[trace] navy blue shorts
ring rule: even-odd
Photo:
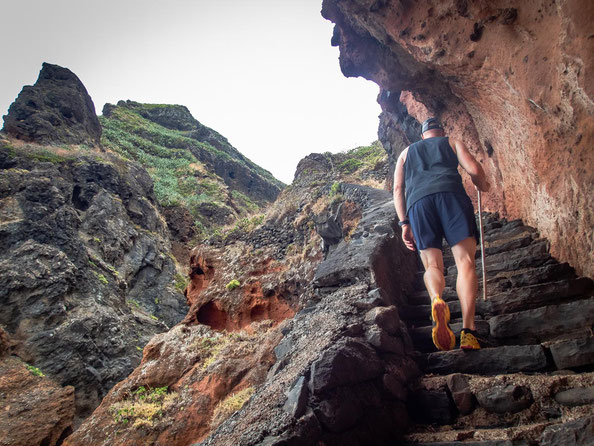
[[[412,205],[408,214],[418,250],[430,248],[442,249],[443,238],[445,237],[449,245],[452,246],[473,235],[479,241],[479,233],[476,222],[472,202],[466,194],[447,192],[440,192],[423,197]]]

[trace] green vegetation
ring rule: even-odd
[[[240,286],[240,282],[236,279],[232,280],[226,285],[227,290],[231,290],[230,291]]]
[[[125,425],[133,422],[133,426],[152,426],[155,420],[162,418],[164,414],[174,403],[179,396],[176,392],[168,393],[168,387],[146,388],[142,386],[131,392],[121,401],[110,406],[109,412],[112,416],[115,423]]]
[[[219,335],[221,336],[204,336],[200,337],[191,344],[190,348],[198,351],[203,362],[202,367],[205,369],[216,360],[219,354],[225,346],[230,341],[231,337],[229,336]]]
[[[254,387],[248,387],[236,393],[234,393],[227,397],[223,401],[219,402],[214,411],[213,416],[213,420],[223,420],[227,418],[227,417],[241,409],[244,405],[254,393]]]
[[[370,146],[361,146],[350,150],[346,152],[343,152],[344,160],[338,164],[338,169],[347,173],[352,173],[362,168],[369,169],[374,169],[378,163],[386,158],[386,153],[380,141],[374,141]]]
[[[181,293],[183,293],[189,283],[189,279],[187,276],[177,273],[176,273],[174,277],[175,285],[175,289],[179,291]],[[155,303],[159,303],[157,299]]]
[[[33,374],[34,375],[39,377],[43,377],[45,376],[40,369],[34,366],[28,364],[24,365],[26,366],[27,370]]]
[[[329,194],[332,197],[339,194],[340,192],[340,183],[338,182],[334,182],[331,186]]]
[[[104,284],[108,284],[109,282],[107,278],[101,273],[99,273],[95,271],[93,271],[95,275],[98,279],[98,280]]]
[[[162,104],[147,104],[130,103],[113,108],[108,117],[102,115],[99,119],[103,127],[102,143],[125,158],[136,161],[145,167],[153,179],[155,195],[160,204],[165,207],[180,206],[187,208],[195,220],[200,237],[207,236],[214,223],[204,218],[200,208],[203,203],[208,203],[210,207],[221,207],[221,214],[232,214],[234,208],[242,215],[255,212],[260,208],[250,198],[238,191],[230,191],[224,181],[213,172],[211,168],[200,161],[213,155],[220,159],[231,160],[260,175],[275,184],[283,186],[271,174],[247,159],[228,143],[226,139],[214,131],[203,126],[189,116],[184,117],[185,111],[178,106]],[[155,109],[170,108],[181,114],[180,119],[186,119],[197,129],[189,131],[172,130],[153,122],[147,117],[160,115]],[[205,141],[200,141],[196,135],[209,134],[209,141],[215,140],[217,148]],[[209,214],[216,215],[216,211],[209,210]]]

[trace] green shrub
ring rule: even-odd
[[[232,280],[226,285],[226,287],[230,291],[240,286],[240,282],[236,279]]]
[[[39,377],[43,377],[45,376],[40,369],[34,366],[27,364],[26,365],[27,370],[33,374],[34,375]]]

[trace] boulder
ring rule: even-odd
[[[530,407],[534,401],[530,389],[524,386],[509,384],[502,386],[494,386],[476,393],[476,397],[480,405],[488,411],[502,414],[505,413],[514,413]]]

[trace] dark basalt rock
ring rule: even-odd
[[[379,376],[383,370],[382,364],[374,350],[363,342],[355,340],[344,340],[325,352],[322,357],[313,363],[312,367],[310,385],[313,394],[318,394],[342,385],[352,384],[369,380]]]
[[[453,420],[456,414],[456,410],[445,389],[433,390],[421,389],[409,394],[407,405],[409,409],[412,418],[417,422],[444,425],[450,424]]]
[[[594,364],[594,337],[590,336],[591,337],[556,342],[549,347],[554,361],[558,369],[572,368]]]
[[[4,131],[10,135],[22,140],[45,144],[57,143],[68,144],[84,144],[95,145],[99,144],[102,130],[95,111],[94,105],[84,86],[77,76],[69,70],[56,65],[43,63],[39,78],[33,86],[25,86],[4,117]]]
[[[567,446],[591,446],[594,442],[594,416],[582,418],[566,423],[549,426],[543,432],[540,443],[541,446],[556,446],[560,445]]]
[[[489,320],[490,330],[491,336],[498,338],[515,337],[529,332],[532,336],[544,337],[548,334],[561,333],[568,330],[591,326],[592,320],[594,320],[594,298],[558,305],[553,305],[530,310],[496,316]]]
[[[594,404],[594,387],[590,387],[582,388],[574,388],[559,392],[555,394],[554,399],[560,404],[571,407],[589,404]]]
[[[461,414],[469,414],[474,409],[475,403],[475,399],[470,389],[468,378],[460,374],[448,375],[446,382],[452,396],[454,403]]]
[[[170,255],[167,229],[158,213],[151,180],[145,170],[108,155],[103,159],[82,157],[57,164],[37,162],[25,156],[18,156],[18,150],[13,158],[16,167],[0,171],[0,198],[3,210],[10,209],[9,213],[0,213],[0,322],[15,341],[12,352],[35,366],[59,383],[75,386],[77,417],[84,417],[92,411],[111,387],[127,376],[140,361],[143,347],[153,335],[180,321],[187,312],[185,297],[173,288],[175,264]]]
[[[426,371],[432,373],[438,373],[442,374],[455,372],[466,373],[508,373],[522,371],[535,371],[545,369],[548,365],[543,348],[539,345],[530,345],[528,346],[506,346],[495,348],[488,348],[470,352],[459,350],[431,353],[426,357]]]
[[[530,389],[524,386],[515,385],[495,386],[476,393],[476,397],[480,405],[488,411],[502,414],[508,412],[513,413],[518,412],[529,407],[534,401]]]

